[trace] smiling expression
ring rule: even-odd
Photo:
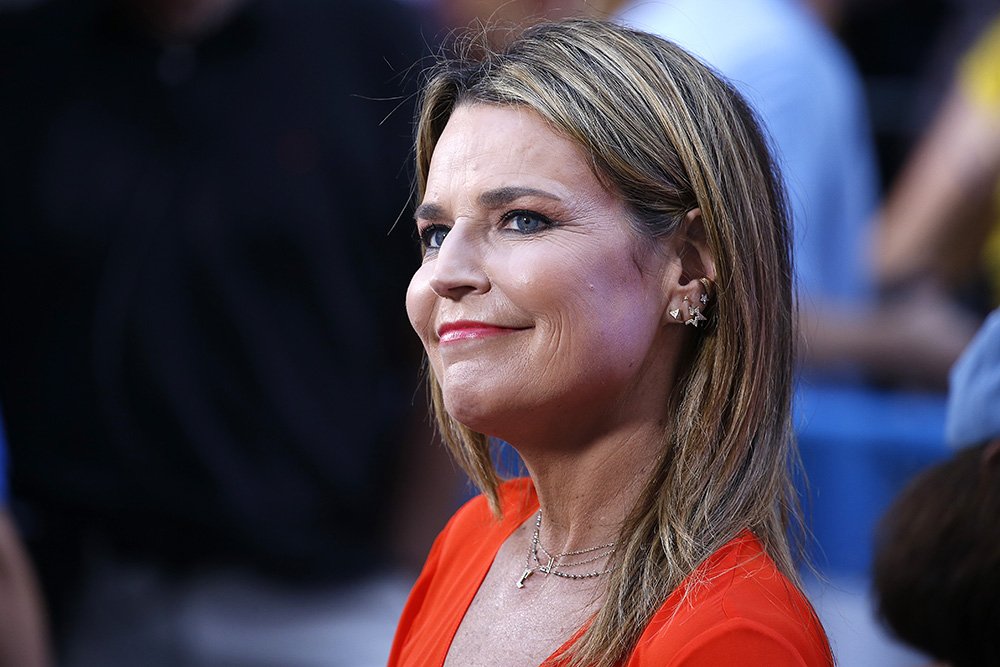
[[[553,131],[539,115],[526,109],[468,103],[455,109],[436,145],[430,165],[424,197],[415,217],[424,248],[424,261],[413,277],[407,295],[407,315],[422,340],[451,417],[480,432],[511,439],[562,416],[583,428],[606,429],[608,420],[631,419],[638,412],[663,411],[679,346],[669,343],[674,327],[663,326],[669,298],[667,286],[677,281],[681,263],[664,246],[640,239],[631,226],[625,204],[600,184],[585,154],[575,144]]]

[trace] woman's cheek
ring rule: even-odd
[[[406,308],[408,317],[412,327],[424,345],[426,349],[433,333],[433,302],[434,296],[429,285],[429,274],[425,271],[425,267],[421,267],[416,272],[411,280],[406,293]]]

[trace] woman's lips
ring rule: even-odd
[[[523,330],[525,328],[506,327],[475,321],[457,321],[441,325],[438,330],[438,336],[440,343],[445,344],[465,340],[479,339],[512,333]]]

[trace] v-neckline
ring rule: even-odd
[[[472,579],[475,583],[469,586],[464,597],[456,610],[452,629],[440,664],[443,667],[459,630],[487,576],[492,568],[500,550],[508,539],[538,511],[539,503],[533,483],[529,478],[524,478],[528,488],[524,498],[523,509],[518,506],[516,514],[510,509],[512,517],[509,526],[507,516],[503,521],[496,537],[492,556],[489,560],[483,559],[483,564]],[[559,667],[558,659],[582,634],[587,626],[586,622],[582,627],[578,628],[562,645],[540,663],[538,667]]]

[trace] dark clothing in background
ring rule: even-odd
[[[420,29],[403,9],[373,0],[252,1],[219,32],[194,45],[160,46],[103,4],[72,0],[1,18],[0,42],[0,399],[7,422],[14,493],[50,593],[67,583],[85,542],[100,539],[122,556],[157,560],[181,572],[197,567],[242,566],[281,576],[330,581],[353,578],[379,565],[384,552],[380,540],[402,419],[419,380],[403,304],[406,283],[418,261],[407,207],[411,108],[404,95],[403,74],[420,59]]]

